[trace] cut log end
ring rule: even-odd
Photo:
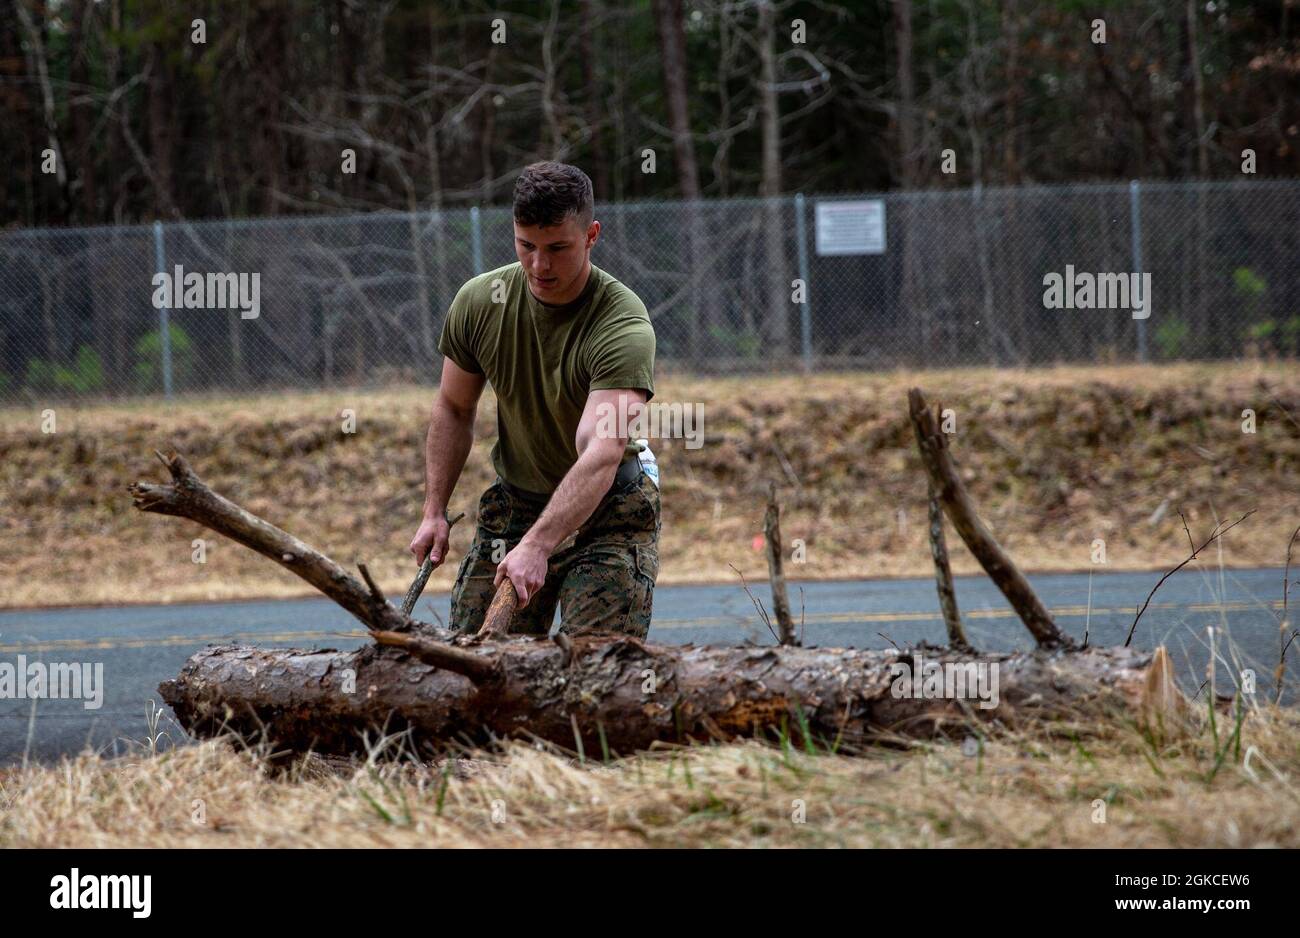
[[[1169,657],[1164,646],[1159,646],[1151,656],[1151,663],[1147,670],[1136,709],[1139,724],[1149,732],[1163,739],[1179,735],[1190,727],[1191,708],[1187,698],[1177,686]]]

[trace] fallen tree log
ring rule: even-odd
[[[494,738],[535,738],[573,749],[580,742],[587,753],[631,753],[656,743],[789,734],[793,741],[848,750],[901,738],[969,733],[974,724],[994,721],[1010,729],[1059,722],[1076,731],[1095,719],[1142,712],[1152,655],[1133,649],[1045,650],[973,656],[928,647],[913,652],[826,648],[669,646],[645,643],[629,637],[593,634],[572,636],[566,649],[547,639],[524,637],[479,644],[469,653],[492,665],[490,674],[478,680],[424,662],[401,648],[368,645],[354,652],[261,649],[247,645],[212,646],[191,657],[177,678],[161,684],[161,693],[187,731],[206,738],[228,730],[249,738],[264,735],[274,748],[337,754],[357,753],[365,731],[406,732],[418,752],[452,741],[478,745]],[[950,666],[961,666],[966,696],[943,696]]]
[[[1091,721],[1122,712],[1137,718],[1152,717],[1152,687],[1168,692],[1166,657],[1127,648],[1077,650],[1063,643],[1026,652],[978,655],[929,647],[890,651],[828,648],[667,646],[609,634],[558,635],[553,639],[507,635],[515,597],[507,579],[476,635],[453,633],[412,619],[387,602],[363,566],[365,585],[329,558],[207,488],[179,454],[159,455],[172,477],[171,484],[135,483],[129,489],[142,511],[187,517],[272,558],[339,602],[368,627],[376,643],[353,652],[261,649],[246,645],[212,646],[190,658],[178,677],[159,686],[184,729],[200,738],[227,732],[266,740],[278,751],[356,754],[372,731],[405,732],[420,751],[455,742],[475,744],[502,737],[528,737],[594,752],[628,753],[662,742],[787,734],[793,741],[846,749],[889,740],[963,732],[980,722],[1014,728],[1063,721],[1075,732]]]

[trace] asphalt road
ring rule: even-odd
[[[161,705],[157,683],[176,674],[187,656],[212,642],[245,641],[271,646],[351,648],[366,640],[363,628],[331,601],[305,600],[0,612],[0,665],[33,662],[71,664],[102,665],[101,706],[88,710],[86,700],[0,699],[0,765],[28,759],[50,760],[88,748],[110,755],[124,754],[149,734],[149,704]],[[1162,586],[1140,622],[1133,642],[1140,647],[1168,646],[1183,684],[1195,690],[1205,673],[1207,626],[1229,634],[1244,667],[1254,667],[1262,694],[1270,692],[1278,654],[1282,570],[1211,570],[1192,567],[1179,572]],[[932,579],[804,583],[804,645],[879,648],[925,641],[944,644],[944,631]],[[1122,644],[1139,606],[1159,578],[1159,574],[1104,573],[1030,576],[1031,582],[1062,628],[1079,638],[1087,627],[1092,645]],[[738,585],[659,587],[649,638],[662,643],[728,644],[773,642],[745,592]],[[983,576],[957,578],[958,603],[972,643],[991,651],[1032,647],[1031,639],[994,586]],[[419,610],[423,618],[447,617],[449,597],[444,594],[422,598]],[[166,710],[157,729],[184,738]],[[801,584],[791,584],[791,601],[798,622]],[[1226,665],[1219,665],[1220,687],[1232,685]],[[765,582],[751,586],[769,606]],[[1288,651],[1288,661],[1300,659],[1299,643]],[[1289,682],[1296,683],[1300,667],[1290,666]]]

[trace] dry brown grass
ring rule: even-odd
[[[1212,732],[1202,715],[1183,740],[1159,745],[1130,727],[1103,727],[1085,740],[1003,734],[968,756],[957,742],[919,743],[907,749],[876,749],[859,756],[816,754],[755,742],[662,750],[604,763],[520,744],[430,765],[401,760],[394,741],[375,746],[370,761],[342,769],[311,761],[273,777],[258,753],[219,740],[158,754],[106,762],[89,754],[54,765],[0,770],[0,847],[242,847],[535,846],[838,847],[1300,847],[1300,713],[1270,707],[1247,710],[1237,745],[1231,719]],[[1105,823],[1096,823],[1097,802],[1105,803]],[[805,812],[802,824],[794,820],[800,801]]]
[[[930,574],[925,532],[925,493],[905,411],[905,390],[915,383],[959,415],[954,448],[986,521],[1027,571],[1085,569],[1094,537],[1106,537],[1111,570],[1166,568],[1185,557],[1186,538],[1176,512],[1181,508],[1196,532],[1255,507],[1259,512],[1224,540],[1228,566],[1278,565],[1300,509],[1300,371],[1286,363],[1045,368],[1026,372],[970,370],[705,379],[662,374],[658,398],[704,404],[706,445],[692,452],[676,441],[659,448],[665,499],[660,583],[736,582],[731,563],[753,578],[765,575],[764,555],[752,545],[761,528],[766,480],[782,482],[784,537],[806,541],[808,562],[787,568],[790,580]],[[404,592],[414,571],[406,551],[422,499],[422,443],[432,391],[407,388],[73,406],[57,406],[58,434],[39,431],[41,405],[0,411],[0,606],[298,596],[308,592],[297,578],[239,546],[216,539],[203,566],[191,563],[191,540],[212,535],[193,523],[139,515],[124,492],[127,482],[159,473],[151,449],[174,441],[213,487],[345,562],[361,556],[389,594]],[[478,494],[489,481],[496,408],[489,397],[480,413],[476,444],[453,502],[470,515],[453,533],[451,562],[435,573],[428,590],[447,590],[471,534]],[[957,573],[978,572],[974,558],[954,540],[951,557]],[[1259,414],[1259,433],[1242,434],[1239,414],[1248,406]],[[344,436],[339,415],[344,407],[356,410],[358,433]],[[1147,520],[1168,499],[1162,521]]]

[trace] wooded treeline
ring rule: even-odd
[[[1293,3],[1151,0],[1089,5],[1071,0],[881,0],[847,3],[795,0],[560,0],[498,3],[334,0],[194,0],[0,0],[0,150],[5,226],[125,223],[156,218],[228,217],[504,203],[520,165],[541,157],[577,162],[590,172],[599,200],[873,190],[1126,178],[1240,177],[1244,149],[1254,149],[1260,175],[1295,175],[1300,166],[1300,46]],[[344,149],[356,151],[355,173],[343,173]],[[943,172],[944,149],[955,154],[955,173]],[[645,148],[655,150],[656,172],[645,172]],[[1105,44],[1095,42],[1097,17],[1105,20]]]

